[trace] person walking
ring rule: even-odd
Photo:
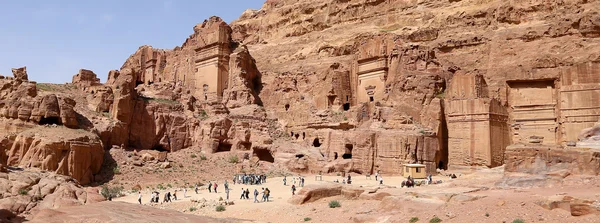
[[[212,189],[212,184],[209,180],[208,185],[208,189],[210,194],[212,191],[211,187]]]
[[[249,192],[250,194],[248,187],[245,192],[246,199],[249,199]]]
[[[139,204],[142,204],[142,195],[140,191],[138,191],[138,200]]]
[[[242,192],[240,198],[240,199],[244,199],[245,197],[245,191],[242,187]]]
[[[384,184],[383,183],[383,177],[380,176],[379,179],[380,185]]]
[[[283,181],[283,185],[286,186],[286,182],[287,182],[286,176],[284,176]]]
[[[292,195],[295,195],[296,188],[295,185],[292,185],[291,189],[292,191]]]
[[[173,197],[174,200],[177,200],[177,192],[176,194],[177,190],[174,190]]]
[[[216,194],[217,192],[218,194],[217,189],[218,186],[216,182],[214,184],[214,191]]]
[[[267,202],[269,202],[270,190],[267,188],[265,188],[266,203]]]
[[[198,184],[196,184],[195,187],[195,193],[198,194]]]
[[[184,188],[183,190],[183,194],[184,194],[183,198],[186,198],[187,197],[186,192],[187,194],[187,188]]]
[[[229,192],[230,192],[229,188],[227,188],[225,189],[226,195],[226,200],[229,200]]]
[[[259,200],[257,198],[259,194],[258,190],[256,188],[254,191],[254,203],[259,203]]]

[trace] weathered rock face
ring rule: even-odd
[[[598,96],[597,78],[592,78],[598,71],[597,38],[598,5],[587,1],[566,1],[549,3],[541,1],[511,3],[499,1],[358,1],[283,1],[266,1],[261,10],[245,12],[238,20],[232,23],[232,39],[245,43],[253,54],[266,84],[260,95],[267,110],[273,110],[289,131],[314,139],[309,126],[324,122],[320,117],[311,114],[327,114],[321,110],[336,110],[348,103],[348,115],[343,115],[358,129],[367,127],[377,135],[385,134],[381,128],[402,129],[422,129],[438,139],[438,148],[426,148],[432,151],[440,151],[436,166],[444,168],[447,164],[499,166],[504,163],[504,147],[514,143],[556,145],[573,144],[581,130],[593,126],[597,121],[597,100],[586,100]],[[334,63],[342,73],[346,69],[350,73],[348,89],[327,87],[330,78],[338,75],[326,71]],[[397,138],[412,135],[415,131],[400,131]],[[340,86],[345,86],[345,78],[331,78]],[[433,102],[435,97],[445,98],[441,104]],[[448,81],[456,86],[446,90]],[[337,151],[345,147],[338,144]]]
[[[135,148],[144,149],[155,149],[160,150],[175,151],[190,147],[192,144],[192,138],[191,134],[193,133],[194,120],[191,120],[181,112],[182,108],[182,104],[170,104],[147,102],[143,100],[137,100],[135,107],[134,114],[131,121],[129,135],[129,145]]]
[[[245,46],[243,46],[235,50],[230,56],[228,88],[225,90],[224,95],[223,102],[229,109],[237,108],[246,105],[256,104],[263,105],[258,95],[262,87],[261,74],[257,68],[254,60]]]
[[[549,210],[558,209],[562,209],[570,212],[572,216],[581,216],[591,214],[596,214],[600,213],[600,207],[598,201],[583,199],[569,196],[557,195],[556,196],[552,196],[545,200],[538,202],[538,206],[539,205],[544,208]]]
[[[297,196],[292,197],[288,202],[292,203],[297,205],[316,201],[320,199],[330,197],[337,196],[342,194],[342,185],[332,184],[326,185],[309,185],[303,188],[299,191]]]
[[[508,146],[506,151],[505,170],[508,174],[515,172],[544,175],[555,175],[563,178],[569,175],[592,175],[596,176],[600,174],[600,153],[597,149],[575,148],[569,148],[565,149],[558,147],[530,146],[517,145]]]
[[[69,177],[55,174],[56,173],[41,173],[22,171],[12,171],[8,173],[0,173],[0,193],[2,197],[0,200],[0,208],[11,212],[15,214],[20,214],[26,212],[35,213],[42,209],[54,209],[62,207],[68,207],[86,204],[90,204],[104,200],[102,196],[98,194],[98,191],[88,190],[81,187]]]
[[[79,74],[74,75],[72,79],[72,84],[74,84],[80,88],[84,89],[84,90],[88,87],[94,86],[96,85],[100,85],[100,80],[97,76],[93,71],[84,69],[80,69],[78,73]]]
[[[13,68],[12,71],[13,74],[15,79],[23,81],[27,81],[28,79],[28,75],[26,69],[26,67],[22,67],[20,68]]]
[[[63,125],[73,129],[78,127],[77,113],[74,111],[75,101],[70,98],[51,94],[43,96],[38,96],[35,82],[22,81],[21,79],[13,80],[6,80],[0,80],[2,87],[0,90],[0,117],[11,119],[18,119],[25,122],[33,122],[39,124],[54,124]]]
[[[87,184],[93,182],[95,174],[99,172],[103,161],[104,151],[101,140],[95,135],[81,130],[74,130],[58,127],[39,127],[8,137],[13,143],[7,143],[10,147],[1,149],[6,152],[6,159],[1,162],[11,166],[15,166],[31,168],[37,168],[54,172],[72,177],[82,184]]]
[[[105,86],[95,86],[90,89],[90,95],[87,96],[88,108],[93,111],[105,113],[109,112],[113,104],[114,96],[112,92],[112,88]]]

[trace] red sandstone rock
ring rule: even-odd
[[[82,188],[69,177],[51,173],[44,173],[25,171],[21,171],[23,170],[0,174],[0,194],[3,196],[0,199],[0,208],[11,211],[12,213],[19,214],[25,212],[35,213],[41,209],[51,209],[82,205],[86,203],[93,203],[92,199],[96,201],[105,199],[101,196],[99,197],[98,191],[87,191]],[[22,194],[22,191],[27,191],[27,194]]]
[[[22,132],[12,138],[13,143],[7,148],[2,148],[7,153],[7,165],[14,166],[38,168],[70,176],[77,180],[82,184],[88,184],[94,181],[94,174],[99,172],[103,161],[104,151],[102,144],[97,136],[83,131],[57,127],[40,127]]]
[[[335,196],[342,195],[342,185],[332,184],[327,184],[325,185],[308,185],[300,190],[297,195],[291,198],[288,202],[299,205],[304,203],[313,202],[320,199]]]
[[[27,81],[28,79],[28,75],[26,69],[26,67],[22,67],[20,68],[13,68],[12,71],[13,74],[15,79],[23,81]]]
[[[97,76],[93,71],[84,69],[80,69],[78,74],[74,75],[72,79],[72,84],[74,84],[83,89],[100,84],[100,80]]]

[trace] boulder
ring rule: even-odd
[[[338,196],[342,194],[342,185],[336,184],[324,184],[320,185],[308,185],[300,190],[297,195],[289,199],[288,202],[294,204],[299,205],[311,202],[317,201],[317,200],[329,197]]]
[[[580,216],[592,214],[600,214],[600,202],[596,200],[587,199],[583,199],[570,196],[562,195],[554,195],[556,196],[551,196],[544,200],[542,200],[535,203],[544,208],[549,210],[558,209],[562,209],[570,212],[572,216]]]

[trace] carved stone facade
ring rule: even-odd
[[[557,102],[558,97],[556,88],[553,80],[532,80],[528,81],[508,81],[508,100],[510,112],[510,118],[511,130],[513,137],[513,142],[542,143],[540,144],[555,145],[558,141]]]
[[[385,96],[386,88],[386,83],[388,76],[388,44],[394,43],[385,38],[375,38],[364,41],[359,48],[354,65],[352,78],[355,79],[351,82],[355,85],[353,87],[355,94],[355,99],[357,104],[368,102],[382,101]]]
[[[458,74],[453,77],[449,90],[447,108],[447,119],[449,131],[448,142],[449,164],[454,165],[483,165],[491,167],[499,166],[503,164],[505,147],[510,143],[507,121],[508,117],[506,110],[498,100],[487,98],[488,88],[482,75]]]
[[[560,133],[562,136],[560,142],[564,144],[578,140],[578,135],[581,130],[594,126],[599,120],[600,116],[600,63],[589,62],[589,63],[580,64],[566,70],[562,73],[560,93],[560,119],[562,124]]]
[[[194,96],[201,99],[207,100],[210,98],[220,98],[223,96],[223,92],[227,87],[229,64],[229,55],[231,54],[230,45],[230,29],[224,24],[211,33],[198,37],[205,43],[196,49],[196,56],[194,69],[195,73],[195,83],[196,89]]]

